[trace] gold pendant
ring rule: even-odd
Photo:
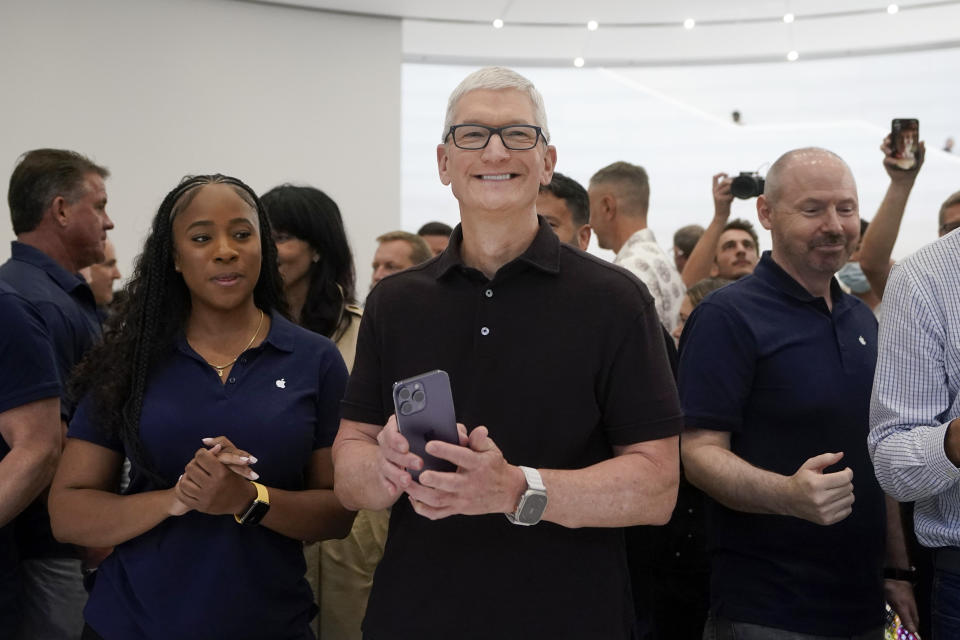
[[[216,370],[218,374],[218,376],[222,378],[224,374],[224,369],[219,367],[215,367]]]

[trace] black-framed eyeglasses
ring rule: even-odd
[[[510,125],[498,128],[477,124],[462,124],[451,126],[447,136],[451,136],[456,147],[467,150],[479,150],[486,147],[492,135],[498,134],[505,148],[512,150],[529,150],[536,146],[542,134],[541,127],[533,125]]]

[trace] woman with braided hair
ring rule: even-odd
[[[287,318],[268,218],[255,194],[238,179],[216,175],[185,178],[162,202],[127,290],[127,299],[108,324],[103,344],[91,351],[76,373],[75,390],[84,397],[69,428],[66,448],[50,494],[51,522],[58,539],[84,546],[116,546],[101,565],[85,613],[84,638],[124,639],[131,638],[313,638],[309,624],[317,609],[305,579],[301,541],[341,537],[349,531],[353,517],[333,496],[330,448],[338,426],[339,404],[347,377],[343,362],[331,340],[295,326]],[[131,460],[131,485],[121,496],[117,491],[124,456]]]

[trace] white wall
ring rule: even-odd
[[[960,85],[951,80],[960,68],[960,49],[778,64],[617,69],[533,68],[517,69],[532,80],[544,95],[553,142],[558,148],[558,170],[585,184],[596,170],[619,159],[643,165],[651,177],[650,225],[664,249],[670,249],[673,231],[689,223],[707,224],[712,214],[711,175],[721,171],[732,173],[757,169],[791,148],[813,145],[829,148],[848,160],[858,182],[862,217],[873,218],[889,181],[882,168],[879,146],[894,117],[918,117],[928,156],[910,200],[894,257],[903,257],[936,238],[938,207],[948,195],[960,189],[960,153],[946,154],[939,150],[948,135],[960,138]],[[412,229],[429,218],[455,223],[458,219],[457,202],[437,178],[434,147],[439,139],[446,96],[473,67],[404,64],[403,215],[405,226]],[[733,215],[757,224],[755,201],[734,201]],[[733,126],[729,114],[735,108],[742,112],[746,126]],[[769,235],[760,230],[762,249],[770,248]]]
[[[284,181],[313,184],[331,194],[342,210],[358,267],[357,290],[365,293],[377,234],[400,226],[400,92],[401,38],[398,20],[350,17],[306,10],[218,0],[4,0],[0,5],[0,173],[4,196],[0,226],[0,260],[7,259],[12,235],[6,203],[7,181],[19,154],[37,147],[72,148],[110,168],[108,212],[117,226],[111,233],[123,273],[128,274],[152,217],[166,192],[185,174],[219,172],[238,176],[260,193]]]

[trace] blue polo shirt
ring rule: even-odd
[[[752,274],[707,296],[688,319],[680,344],[679,388],[687,426],[731,432],[731,451],[754,466],[790,476],[809,458],[827,452],[845,452],[844,458],[827,472],[851,467],[856,500],[851,515],[835,525],[821,526],[796,517],[737,512],[712,501],[708,511],[712,547],[711,607],[722,617],[809,634],[846,637],[879,627],[883,620],[882,572],[885,536],[884,497],[875,478],[866,446],[870,394],[877,353],[877,323],[869,308],[831,282],[832,313],[823,298],[815,298],[773,261],[767,251]]]
[[[66,385],[72,370],[80,361],[88,349],[100,339],[101,326],[92,292],[85,280],[78,274],[69,272],[40,250],[14,240],[11,245],[11,258],[0,267],[0,278],[33,304],[43,318],[49,333],[61,378],[65,382],[61,397],[61,413],[65,420],[69,419],[75,407],[67,396]]]
[[[60,396],[60,384],[46,328],[38,312],[24,299],[9,286],[0,281],[0,363],[0,414],[38,400]],[[17,627],[17,586],[15,576],[18,557],[12,526],[8,523],[0,525],[0,629],[12,629]],[[0,436],[0,461],[11,451],[8,443]]]
[[[317,610],[307,581],[301,543],[262,526],[239,526],[231,515],[214,516],[191,511],[183,516],[167,518],[153,529],[116,547],[101,566],[84,615],[88,623],[106,640],[183,638],[313,638],[308,625]],[[348,374],[334,343],[273,313],[269,334],[261,345],[242,353],[225,384],[181,336],[171,354],[151,372],[144,398],[140,434],[144,449],[167,484],[158,488],[134,465],[128,494],[172,487],[205,438],[223,435],[259,459],[255,469],[266,487],[298,491],[306,488],[306,470],[314,450],[331,446],[339,425],[339,407]],[[105,434],[94,423],[90,398],[82,401],[67,434],[128,455],[118,436]]]
[[[63,420],[68,420],[76,408],[67,391],[69,375],[89,348],[100,339],[100,325],[92,292],[82,276],[69,272],[40,250],[14,240],[11,246],[11,258],[0,267],[0,281],[4,281],[31,303],[41,315],[48,331],[62,384],[60,409]],[[38,499],[17,518],[16,531],[21,553],[24,557],[76,557],[74,546],[60,544],[54,540],[50,527],[46,505]]]

